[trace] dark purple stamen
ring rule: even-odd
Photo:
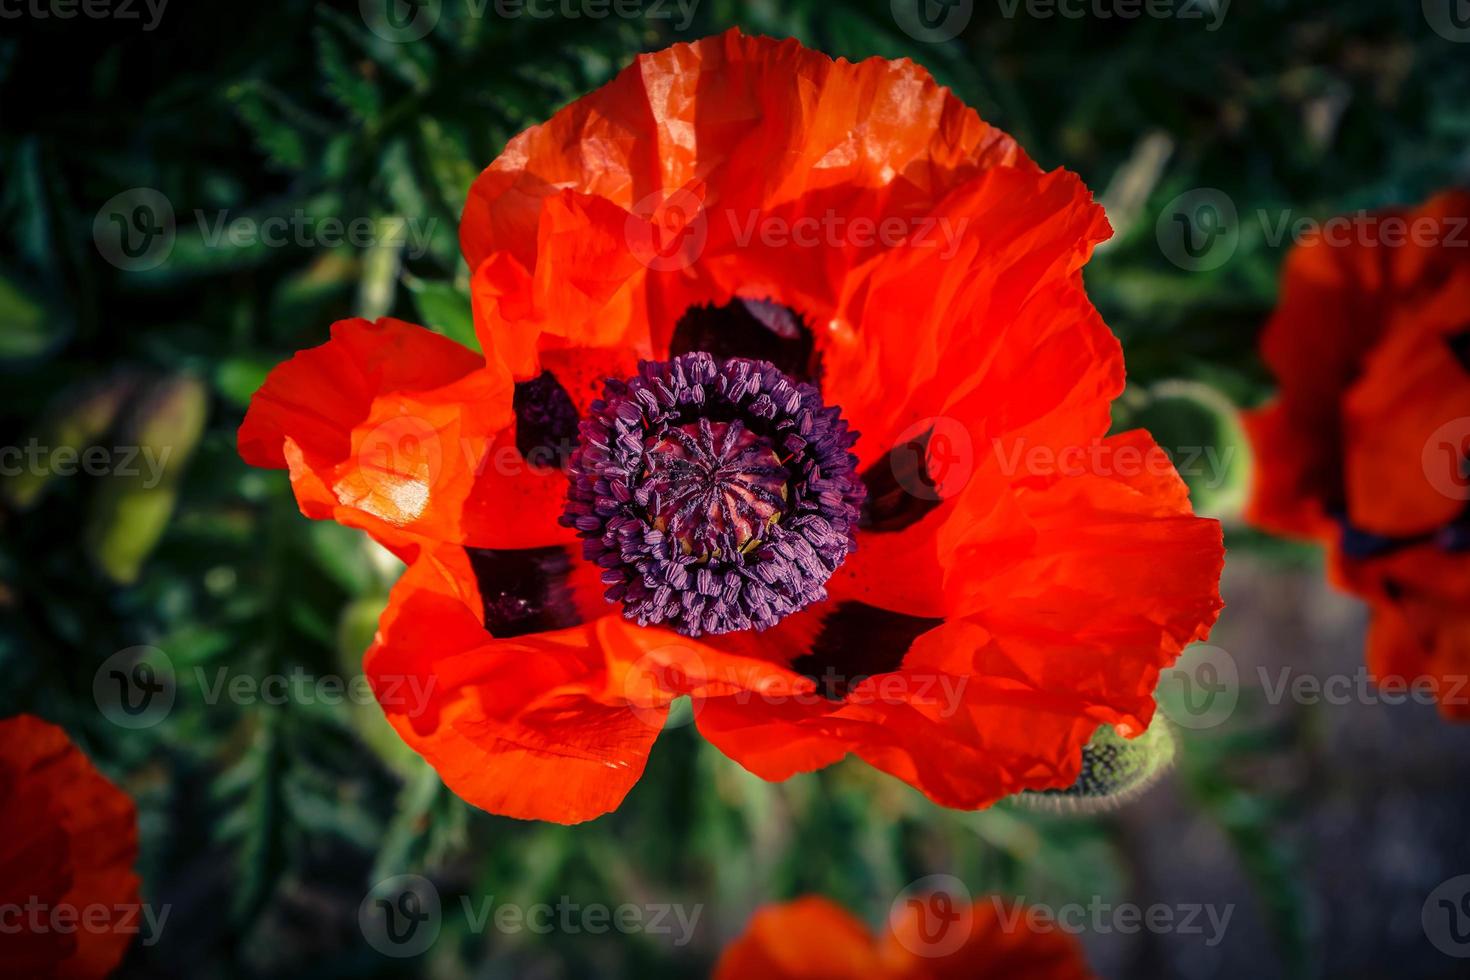
[[[607,599],[622,602],[627,617],[643,624],[664,624],[691,636],[770,627],[786,615],[826,596],[825,582],[851,550],[864,490],[854,471],[856,459],[849,451],[856,439],[837,409],[824,406],[815,386],[793,381],[768,362],[736,357],[721,361],[703,351],[640,365],[639,374],[625,382],[611,379],[580,429],[580,445],[571,459],[571,484],[563,523],[579,531],[587,558],[603,568]]]

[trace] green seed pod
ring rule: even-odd
[[[1012,798],[1029,807],[1059,812],[1090,813],[1114,808],[1132,799],[1151,786],[1169,770],[1175,757],[1175,741],[1167,721],[1160,711],[1145,732],[1135,739],[1124,739],[1110,726],[1099,727],[1082,752],[1082,767],[1077,781],[1066,789],[1024,793]]]
[[[118,440],[116,469],[100,479],[98,488],[91,501],[85,539],[89,554],[98,567],[113,580],[124,585],[136,581],[142,565],[163,534],[176,503],[181,476],[202,435],[208,410],[208,393],[203,383],[190,377],[170,377],[150,386],[131,410]]]
[[[23,454],[27,447],[19,447],[23,452],[0,480],[0,495],[17,510],[26,510],[37,503],[57,472],[51,461],[57,450],[66,450],[74,460],[92,446],[111,429],[123,405],[135,395],[141,380],[135,372],[121,371],[105,379],[92,380],[69,386],[53,399],[42,416],[34,444],[41,454],[33,459]]]

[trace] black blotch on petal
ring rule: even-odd
[[[831,700],[842,700],[853,687],[869,676],[896,671],[908,649],[918,636],[943,623],[942,619],[909,615],[885,610],[858,601],[843,601],[826,617],[810,651],[792,661],[791,669],[817,682],[819,692]]]
[[[538,377],[514,384],[513,407],[516,419],[516,446],[522,457],[534,465],[545,467],[564,467],[577,441],[578,413],[571,396],[550,371],[543,371]]]
[[[670,358],[696,351],[704,351],[721,360],[737,357],[768,361],[790,378],[799,381],[817,382],[820,372],[813,333],[798,314],[786,307],[766,300],[737,299],[721,307],[705,306],[691,308],[679,319],[670,342]]]
[[[486,629],[498,639],[575,626],[580,621],[567,581],[572,565],[571,555],[563,546],[527,549],[466,549],[479,589],[484,610]]]
[[[1446,337],[1446,342],[1462,369],[1470,373],[1470,327]]]
[[[926,454],[932,430],[928,430],[915,438],[894,447],[865,471],[861,478],[868,491],[860,525],[865,530],[882,533],[901,531],[918,522],[943,502],[927,469]]]

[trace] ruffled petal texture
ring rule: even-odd
[[[1140,432],[1109,436],[1110,405],[1125,383],[1121,349],[1084,293],[1081,268],[1111,229],[1076,175],[1041,171],[1016,144],[909,61],[836,61],[795,43],[729,33],[642,56],[611,82],[515,138],[472,186],[460,229],[484,360],[408,324],[338,324],[331,342],[276,369],[241,431],[242,454],[261,465],[289,465],[303,512],[366,528],[409,562],[367,661],[381,700],[393,678],[415,678],[433,693],[421,711],[385,708],[396,727],[467,800],[497,812],[574,823],[614,808],[635,781],[670,700],[690,696],[702,734],[756,775],[777,780],[857,755],[948,806],[979,807],[1018,790],[1066,786],[1078,775],[1082,747],[1099,724],[1140,733],[1151,719],[1157,674],[1215,622],[1223,551],[1218,524],[1192,516],[1184,487],[1161,450]],[[853,450],[867,495],[854,550],[825,583],[826,596],[764,631],[690,637],[629,622],[601,596],[607,581],[555,519],[567,497],[563,474],[516,467],[527,432],[569,412],[585,419],[609,380],[695,350],[767,361],[818,390],[861,435]],[[370,452],[409,428],[422,436],[417,454]],[[348,397],[327,394],[337,374]]]
[[[109,974],[121,960],[140,922],[139,880],[133,869],[138,853],[136,812],[132,801],[104,778],[59,728],[33,716],[22,715],[0,721],[0,901],[0,907],[21,909],[0,932],[0,957],[9,975],[42,978],[100,978]],[[37,915],[45,928],[30,927]],[[39,902],[37,913],[26,911]]]
[[[1043,929],[1033,928],[1022,907],[996,899],[983,899],[968,907],[950,910],[937,942],[933,930],[935,923],[923,921],[924,910],[908,904],[893,917],[884,936],[876,940],[862,922],[835,902],[816,896],[809,896],[758,910],[744,933],[726,948],[715,970],[715,980],[855,980],[872,977],[881,980],[1087,980],[1093,976],[1074,937],[1053,925]],[[949,936],[949,931],[962,931],[963,935]]]
[[[1263,355],[1281,385],[1275,401],[1246,419],[1257,459],[1249,519],[1268,530],[1326,544],[1335,583],[1367,599],[1374,609],[1367,656],[1374,676],[1433,685],[1445,715],[1470,719],[1470,661],[1463,602],[1470,589],[1470,561],[1466,560],[1470,443],[1470,193],[1447,192],[1418,207],[1357,217],[1347,235],[1329,225],[1322,236],[1297,246],[1287,258],[1280,302],[1261,339]]]

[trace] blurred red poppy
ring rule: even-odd
[[[0,885],[0,961],[10,976],[42,978],[100,978],[111,972],[122,959],[139,923],[139,881],[133,869],[138,854],[136,815],[132,801],[100,774],[61,729],[28,714],[0,720]]]
[[[1446,716],[1470,719],[1470,490],[1470,194],[1451,191],[1417,208],[1343,218],[1294,248],[1286,262],[1279,304],[1262,337],[1262,355],[1280,383],[1279,396],[1247,420],[1256,454],[1254,491],[1247,517],[1265,530],[1322,542],[1329,548],[1330,574],[1335,584],[1370,601],[1373,613],[1368,644],[1368,669],[1380,681],[1433,690]]]
[[[1093,976],[1075,939],[1051,921],[1039,929],[1024,907],[991,899],[980,899],[968,908],[954,908],[945,919],[925,922],[923,907],[911,902],[890,921],[887,934],[876,940],[862,922],[831,900],[809,895],[785,904],[764,907],[754,915],[745,933],[726,948],[714,972],[714,980],[910,980],[1085,980]]]
[[[514,139],[471,188],[461,230],[483,358],[432,332],[396,320],[338,322],[329,342],[278,366],[255,397],[238,438],[247,462],[288,468],[303,513],[365,529],[406,561],[365,666],[391,723],[464,799],[497,813],[574,823],[614,809],[637,780],[672,699],[691,695],[702,734],[752,772],[776,781],[856,754],[948,806],[976,808],[1019,790],[1067,786],[1078,776],[1082,746],[1100,724],[1140,733],[1151,719],[1157,674],[1215,621],[1222,548],[1218,524],[1193,517],[1182,481],[1146,434],[1105,435],[1124,374],[1119,346],[1082,291],[1081,268],[1109,226],[1076,175],[1044,171],[910,61],[837,62],[799,45],[730,33],[643,56],[611,82]],[[422,704],[391,694],[411,682],[432,695]]]

